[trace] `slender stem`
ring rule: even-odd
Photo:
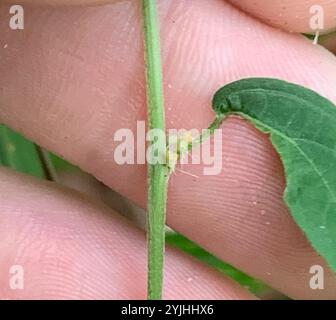
[[[223,122],[227,116],[228,115],[223,115],[219,116],[217,115],[213,122],[212,122],[208,128],[205,133],[201,134],[198,138],[194,140],[190,143],[188,145],[188,151],[190,151],[195,147],[198,145],[202,144],[204,141],[214,134],[215,130],[219,129]]]
[[[160,164],[149,165],[148,172],[149,185],[148,192],[148,299],[153,300],[162,299],[164,259],[166,207],[169,172],[167,166]],[[145,33],[146,53],[147,78],[148,94],[148,113],[149,129],[159,129],[165,131],[164,99],[163,90],[163,83],[161,58],[159,25],[156,0],[143,0],[144,29]]]
[[[172,172],[171,168],[165,164],[150,164],[148,168],[148,178],[149,182],[148,193],[148,275],[148,299],[153,300],[162,299],[164,261],[165,241],[165,231],[166,209],[169,176]],[[148,111],[148,115],[149,129],[159,129],[165,132],[165,121],[164,106],[163,83],[160,42],[160,32],[156,0],[143,0],[144,31],[145,35],[146,52]],[[211,135],[218,129],[224,120],[224,116],[217,116],[206,134],[201,135],[198,139],[188,146],[189,151],[196,143],[201,143]]]

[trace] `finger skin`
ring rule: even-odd
[[[114,3],[123,0],[21,0],[20,5],[24,5],[45,6],[79,6],[77,5],[84,6],[82,5],[88,6],[103,5],[109,3]],[[17,4],[17,1],[13,0],[4,0],[4,3],[13,4]]]
[[[258,0],[227,0],[239,8],[264,22],[272,26],[293,32],[302,33],[314,33],[317,31],[312,29],[310,22],[316,15],[316,9],[310,9],[314,6],[318,5],[323,9],[324,21],[324,27],[321,33],[326,33],[330,32],[336,28],[336,2],[328,0],[274,0],[270,1]]]
[[[9,46],[1,51],[0,68],[1,106],[0,119],[39,143],[77,164],[117,191],[143,207],[146,205],[146,168],[142,165],[119,166],[114,161],[114,151],[117,144],[113,139],[113,132],[120,128],[136,129],[136,120],[146,120],[145,76],[140,13],[140,2],[133,1],[100,8],[74,9],[70,11],[36,9],[27,11],[27,26],[23,32],[14,33],[3,26],[2,40]],[[168,222],[171,226],[218,256],[257,278],[262,279],[278,290],[293,298],[335,298],[336,278],[326,266],[325,290],[310,290],[310,266],[317,264],[325,265],[293,221],[282,199],[285,184],[281,162],[267,138],[241,119],[231,118],[223,125],[223,171],[217,177],[202,176],[201,167],[195,166],[183,168],[200,176],[196,181],[185,175],[177,174],[172,177],[169,198]],[[161,1],[160,6],[165,84],[167,126],[177,128],[205,128],[214,118],[210,103],[213,94],[220,86],[243,77],[256,76],[277,77],[307,86],[336,102],[336,61],[331,54],[302,37],[283,33],[248,17],[224,2],[200,1]]]
[[[0,216],[0,238],[1,242],[0,259],[0,299],[146,299],[146,242],[144,233],[133,227],[125,220],[106,207],[89,199],[84,196],[69,189],[63,189],[51,183],[39,182],[32,178],[10,172],[5,169],[0,169],[0,189],[1,193]],[[180,252],[168,248],[166,255],[165,284],[165,299],[255,299],[252,295],[231,280],[188,257]],[[24,270],[24,290],[13,290],[10,286],[11,275],[9,271],[12,265],[20,265]]]

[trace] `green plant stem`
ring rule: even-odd
[[[148,192],[148,292],[148,299],[153,300],[157,300],[162,298],[164,261],[166,208],[169,173],[167,166],[160,164],[149,165],[148,172],[149,185]],[[149,129],[159,129],[165,131],[165,125],[164,104],[162,67],[161,58],[159,25],[156,0],[143,0],[143,7],[144,25],[146,49],[146,57],[148,96],[148,115]]]
[[[215,130],[219,129],[227,116],[226,115],[222,115],[222,116],[217,115],[213,122],[212,122],[208,128],[205,133],[202,134],[196,139],[191,143],[188,146],[188,151],[191,151],[193,147],[194,147],[201,144],[211,136],[214,134]]]
[[[150,164],[148,168],[148,205],[147,203],[148,212],[148,300],[157,300],[162,298],[165,242],[165,232],[166,210],[167,196],[169,177],[172,171],[166,164]],[[148,110],[148,115],[149,129],[159,129],[165,132],[164,97],[163,90],[163,82],[161,56],[160,41],[160,31],[158,17],[156,0],[143,0],[144,31],[145,35],[146,55]],[[208,132],[204,135],[200,136],[196,144],[201,143],[211,135],[213,134],[214,130],[219,128],[225,118],[218,115],[210,126]],[[195,144],[195,142],[189,146],[190,150]]]

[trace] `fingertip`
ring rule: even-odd
[[[274,0],[270,1],[256,0],[228,0],[234,5],[245,12],[259,19],[265,23],[284,30],[297,33],[315,33],[318,27],[321,33],[327,33],[336,28],[335,11],[336,13],[336,2],[332,1],[322,0],[317,1],[313,0],[304,1],[302,0]]]
[[[21,0],[19,5],[26,5],[47,6],[90,6],[101,5],[118,2],[123,0],[69,0]],[[5,0],[5,3],[11,4],[15,4],[17,3],[13,0]]]
[[[0,169],[0,195],[6,189],[6,196],[0,204],[0,240],[1,245],[0,256],[0,299],[146,299],[147,259],[145,234],[133,226],[107,207],[76,192],[60,187],[53,183],[40,181],[5,169]],[[165,299],[254,299],[253,295],[233,281],[177,250],[167,248],[165,276]],[[12,266],[17,266],[24,272],[20,273],[22,286],[20,290],[13,289],[11,279],[17,279],[11,272]]]

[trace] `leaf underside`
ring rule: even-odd
[[[283,162],[287,184],[284,198],[295,220],[315,248],[325,259],[333,270],[336,271],[336,106],[325,98],[306,88],[280,80],[264,78],[251,78],[241,80],[230,84],[219,90],[214,97],[213,107],[217,115],[230,114],[238,114],[251,122],[261,131],[269,134],[272,142]]]

